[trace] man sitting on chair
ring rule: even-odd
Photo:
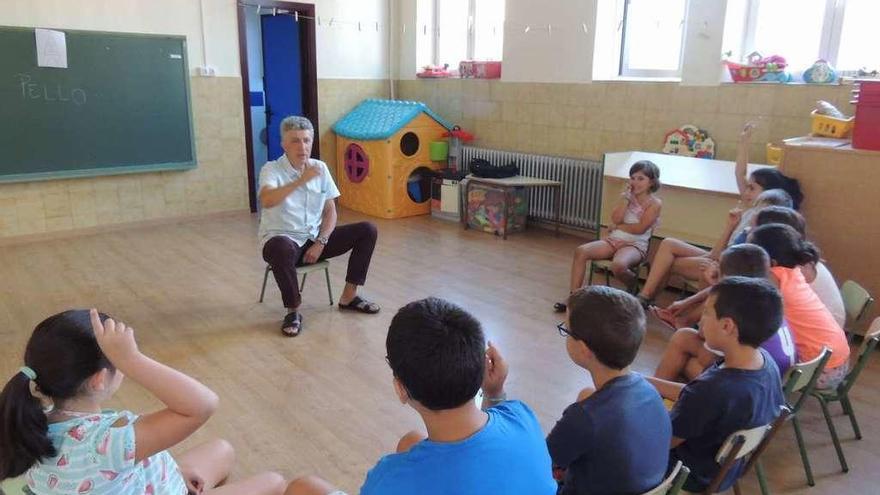
[[[341,310],[352,310],[370,314],[379,312],[379,306],[359,296],[357,287],[364,284],[377,237],[376,226],[369,221],[337,226],[337,214],[334,200],[340,193],[324,162],[310,158],[315,131],[310,121],[304,117],[288,116],[280,123],[281,143],[284,154],[276,160],[267,162],[261,170],[259,180],[259,198],[262,209],[259,235],[261,239],[263,259],[270,265],[288,312],[283,321],[281,330],[284,335],[292,337],[299,335],[303,328],[302,317],[298,310],[301,303],[296,266],[335,257],[350,251],[345,287],[338,304]]]

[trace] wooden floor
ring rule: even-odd
[[[271,278],[265,304],[256,303],[264,266],[258,250],[256,217],[243,213],[159,226],[136,227],[115,232],[0,247],[0,376],[7,377],[20,366],[24,345],[34,325],[48,315],[68,308],[96,306],[134,326],[142,351],[201,380],[220,394],[223,404],[213,419],[181,449],[212,437],[229,438],[239,453],[238,476],[272,468],[289,477],[317,472],[356,494],[367,470],[395,445],[401,433],[421,425],[416,413],[396,401],[384,355],[386,329],[396,309],[410,300],[435,295],[454,301],[474,313],[512,365],[508,394],[530,403],[547,431],[581,388],[591,384],[588,375],[570,362],[555,327],[558,319],[551,304],[566,293],[571,250],[583,240],[534,229],[504,240],[484,233],[460,230],[459,225],[423,217],[390,221],[376,220],[380,234],[365,293],[384,307],[378,316],[343,314],[328,305],[322,276],[312,276],[304,294],[305,331],[297,339],[285,339],[278,330],[282,310],[279,293]],[[880,494],[880,397],[874,392],[880,383],[880,359],[874,359],[854,390],[854,404],[866,438],[856,442],[845,418],[837,422],[851,468],[848,474],[841,473],[818,405],[810,402],[801,415],[817,481],[816,488],[807,488],[790,426],[780,434],[764,458],[774,493]],[[653,372],[669,333],[654,325],[633,367],[640,372]],[[129,381],[110,405],[145,413],[159,403]],[[337,296],[343,286],[345,260],[332,262],[333,285]],[[744,483],[744,493],[758,493],[752,474]],[[358,221],[364,217],[344,210],[340,222]]]

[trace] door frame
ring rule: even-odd
[[[243,2],[238,3],[237,15],[244,124],[245,134],[249,202],[251,212],[257,212],[257,199],[255,188],[257,179],[254,175],[253,142],[252,133],[253,125],[250,108],[250,87],[245,14],[247,9],[253,9],[259,6],[269,11],[273,9],[285,10],[291,13],[295,12],[299,14],[302,69],[302,92],[304,116],[310,119],[315,129],[312,156],[320,160],[320,151],[318,101],[316,61],[315,10],[314,4],[308,4],[276,0],[247,0],[247,4]]]

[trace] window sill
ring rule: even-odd
[[[610,77],[594,78],[592,82],[666,82],[681,83],[681,77],[643,77],[621,76]]]

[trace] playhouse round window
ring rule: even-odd
[[[406,156],[412,156],[418,152],[419,146],[419,139],[417,135],[413,132],[407,132],[401,137],[400,144],[400,148],[402,153]]]
[[[360,183],[365,179],[369,171],[369,157],[363,148],[357,144],[352,143],[347,147],[344,158],[344,168],[346,176],[351,183]]]
[[[434,174],[432,169],[425,166],[419,166],[412,171],[409,176],[407,182],[407,193],[410,199],[416,203],[424,203],[430,199],[431,184]]]

